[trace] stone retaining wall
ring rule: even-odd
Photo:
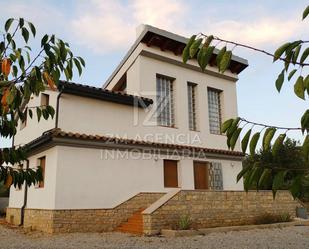
[[[155,210],[150,213],[143,212],[144,234],[151,235],[159,233],[161,229],[172,229],[176,227],[179,221],[181,216],[188,215],[191,220],[191,228],[202,228],[255,224],[258,218],[268,214],[277,214],[277,215],[289,213],[291,217],[295,217],[296,207],[301,205],[293,199],[289,192],[285,191],[279,191],[274,201],[272,191],[261,191],[257,192],[253,191],[246,192],[240,191],[190,191],[182,190]]]
[[[25,209],[24,227],[38,230],[49,233],[70,232],[95,232],[112,231],[123,222],[127,220],[133,213],[141,209],[144,209],[164,195],[163,193],[141,193],[112,209],[90,209],[68,210],[53,210],[31,209]],[[12,208],[7,208],[7,221],[11,223],[13,219],[15,224],[20,224],[20,209]]]

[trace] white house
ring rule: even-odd
[[[229,151],[226,145],[226,137],[220,133],[221,123],[226,119],[237,116],[237,107],[236,84],[239,73],[247,67],[247,60],[233,56],[229,69],[223,74],[219,73],[215,61],[217,51],[215,51],[207,69],[203,73],[199,68],[197,62],[193,60],[183,65],[181,55],[187,39],[172,33],[147,25],[139,27],[136,41],[102,88],[66,82],[60,82],[60,91],[47,90],[38,97],[34,97],[30,102],[30,106],[49,104],[56,109],[56,118],[38,122],[36,117],[20,124],[14,139],[14,146],[27,145],[30,150],[28,160],[23,167],[34,167],[41,165],[44,172],[44,181],[37,186],[18,189],[11,189],[7,221],[51,232],[63,229],[78,231],[84,229],[79,229],[79,220],[97,217],[93,223],[86,226],[87,230],[111,230],[120,224],[122,220],[132,213],[131,207],[145,208],[162,194],[176,189],[193,190],[197,189],[220,190],[244,190],[242,181],[236,182],[236,177],[242,167],[240,147],[238,143],[234,151]],[[106,212],[112,215],[115,222],[111,224],[104,219]],[[64,215],[67,222],[60,222]],[[127,210],[123,207],[122,203],[127,203]],[[121,212],[113,212],[121,207]],[[132,204],[136,198],[138,204]]]

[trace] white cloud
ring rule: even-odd
[[[227,20],[207,25],[207,33],[211,33],[225,39],[230,40],[236,41],[248,44],[248,45],[259,46],[277,45],[277,44],[285,42],[287,40],[295,38],[295,39],[300,38],[299,35],[305,30],[303,27],[303,23],[297,20],[291,20],[287,19],[285,20],[281,20],[277,18],[260,18],[260,19],[249,22],[245,20],[243,22]]]
[[[96,0],[92,0],[85,6],[81,7],[82,11],[72,21],[73,32],[78,42],[96,52],[103,53],[126,49],[131,45],[134,40],[135,34],[135,29],[139,24],[144,23],[148,24],[177,33],[184,34],[188,36],[196,32],[202,32],[219,36],[223,38],[250,44],[254,46],[267,46],[270,44],[278,44],[283,42],[302,32],[302,22],[293,16],[285,19],[280,19],[275,17],[264,17],[262,12],[256,14],[256,16],[250,20],[238,18],[238,21],[232,20],[228,17],[224,20],[223,15],[219,21],[216,20],[216,13],[211,12],[211,16],[205,19],[201,16],[195,16],[188,2],[173,0],[158,0],[154,1],[144,0],[132,0],[128,5],[119,0],[108,0],[102,1]]]
[[[144,23],[150,24],[161,28],[176,31],[180,31],[180,25],[177,24],[179,18],[183,16],[185,12],[183,3],[180,1],[172,0],[168,1],[162,0],[153,1],[143,0],[133,0],[129,6],[118,0],[107,0],[103,1],[95,0],[91,0],[87,7],[83,5],[79,7],[81,10],[77,17],[72,20],[72,31],[79,43],[97,52],[102,53],[128,48],[134,40],[135,36],[135,29],[139,24]]]

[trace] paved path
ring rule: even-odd
[[[86,234],[86,233],[55,235],[47,235],[37,232],[26,233],[21,229],[14,229],[5,227],[0,224],[0,248],[4,249],[90,249],[94,248],[119,249],[175,249],[179,248],[186,249],[206,249],[211,248],[220,249],[225,248],[234,249],[261,249],[268,248],[275,249],[280,248],[305,249],[309,249],[309,226],[303,226],[289,227],[281,229],[269,229],[221,233],[215,233],[204,236],[200,236],[177,238],[147,237],[137,237],[119,233],[94,233]]]

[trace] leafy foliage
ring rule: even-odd
[[[305,101],[309,96],[309,78],[308,71],[303,70],[309,66],[309,53],[308,40],[299,40],[287,42],[280,46],[273,54],[250,46],[226,40],[210,35],[199,34],[191,37],[184,50],[183,59],[185,63],[190,59],[197,59],[200,68],[204,71],[207,67],[209,63],[209,53],[214,51],[216,58],[216,64],[219,72],[224,73],[228,70],[233,56],[232,52],[236,47],[241,47],[262,53],[272,57],[274,62],[283,62],[282,69],[278,75],[275,84],[277,91],[281,91],[286,80],[294,83],[294,92],[297,97]],[[305,162],[308,163],[309,159],[309,109],[306,110],[301,118],[300,128],[293,128],[279,127],[252,122],[239,117],[226,120],[222,125],[221,132],[227,136],[227,144],[228,148],[233,150],[237,141],[247,124],[252,124],[251,128],[247,130],[241,141],[241,147],[244,154],[248,149],[252,157],[255,155],[258,142],[262,139],[262,149],[267,155],[271,154],[273,158],[277,158],[281,151],[288,132],[292,130],[301,130],[305,138],[302,147],[302,154]],[[261,183],[270,179],[275,183],[272,187],[274,194],[284,179],[290,175],[289,171],[285,171],[285,165],[275,171],[275,176],[273,171],[261,170],[258,163],[244,169],[238,176],[238,180],[242,177],[249,175],[244,182],[246,190],[253,180],[262,178]],[[301,184],[303,180],[302,177],[297,175],[291,181],[291,192],[294,196],[298,195]],[[303,20],[308,17],[309,11],[309,6],[307,6],[302,15]],[[261,130],[252,135],[252,127],[261,127]],[[224,47],[215,50],[219,43],[225,43]],[[257,180],[257,188],[262,187]],[[232,49],[227,48],[229,45],[233,45]],[[308,173],[307,169],[303,173]]]
[[[243,169],[239,174],[238,181],[242,177],[244,177],[245,186],[246,190],[253,189],[273,190],[274,195],[279,189],[289,189],[291,192],[297,190],[294,195],[296,197],[302,197],[309,196],[309,163],[305,158],[300,144],[295,141],[287,138],[280,148],[278,148],[276,153],[273,152],[274,146],[273,146],[267,150],[261,149],[255,154],[246,156],[243,162]],[[258,171],[258,174],[253,174]]]
[[[55,109],[51,106],[28,106],[29,101],[33,95],[37,96],[46,89],[57,90],[57,85],[62,74],[64,74],[67,80],[72,79],[74,68],[81,74],[86,62],[80,57],[74,56],[69,47],[69,44],[60,39],[56,38],[55,35],[44,35],[40,42],[40,48],[38,54],[33,54],[31,48],[28,44],[30,38],[36,36],[36,28],[32,23],[27,21],[22,18],[17,19],[11,18],[4,23],[3,39],[0,42],[0,98],[1,102],[0,111],[1,116],[0,121],[0,133],[2,137],[11,138],[16,134],[16,128],[19,121],[25,121],[27,116],[33,118],[33,112],[37,113],[38,122],[42,117],[46,120],[55,116]],[[14,167],[20,165],[27,159],[27,147],[0,148],[0,182],[4,182],[6,188],[12,185],[20,187],[24,183],[29,185],[37,183],[41,179],[42,175],[40,168],[32,169]],[[17,41],[21,43],[19,47]]]

